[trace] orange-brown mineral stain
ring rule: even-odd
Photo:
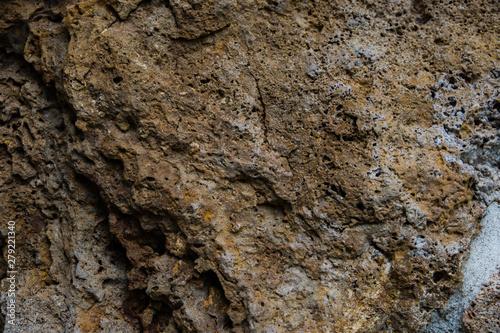
[[[179,268],[179,262],[176,262],[176,263],[173,268],[172,270],[173,274],[174,275],[178,275],[180,271]]]
[[[213,212],[209,209],[207,209],[204,214],[204,219],[207,221],[211,220],[211,219],[213,216]]]
[[[90,310],[87,311],[79,310],[76,311],[81,312],[78,317],[79,318],[75,326],[76,331],[85,332],[95,332],[99,331],[100,318],[104,316],[104,309],[97,306],[93,306]]]

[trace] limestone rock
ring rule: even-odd
[[[461,284],[463,263],[485,207],[500,198],[499,13],[495,1],[477,1],[465,6],[460,2],[428,1],[374,2],[259,0],[252,1],[144,0],[29,1],[9,0],[0,14],[0,155],[1,247],[6,251],[7,220],[16,220],[19,270],[17,327],[5,324],[5,332],[353,332],[422,332]],[[0,262],[0,276],[5,286],[8,275],[5,260]],[[466,325],[484,325],[466,320]]]

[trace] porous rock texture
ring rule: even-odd
[[[473,300],[471,304],[465,311],[463,321],[467,333],[482,332],[500,332],[500,318],[498,315],[500,312],[500,273],[492,279],[491,283],[484,287],[477,297]]]
[[[499,1],[204,0],[6,0],[0,10],[0,188],[2,247],[6,251],[7,220],[16,220],[19,274],[17,326],[5,325],[5,332],[421,332],[460,285],[462,264],[484,208],[500,197]],[[0,274],[5,284],[6,262],[1,259]],[[466,319],[467,327],[482,325]]]

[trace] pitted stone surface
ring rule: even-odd
[[[160,0],[8,1],[0,15],[1,96],[0,191],[3,221],[17,220],[23,268],[19,292],[19,328],[6,326],[5,331],[116,332],[424,332],[436,311],[443,308],[462,282],[463,264],[483,210],[500,197],[498,153],[500,145],[498,6],[494,0],[470,3],[411,1],[392,2],[294,1],[168,1]],[[0,263],[2,278],[6,276],[5,262]]]

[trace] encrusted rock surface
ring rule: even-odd
[[[495,312],[495,306],[489,310],[488,303],[484,304],[483,299],[496,299],[495,288],[489,288],[481,293],[482,288],[490,283],[496,283],[495,278],[500,267],[500,205],[494,201],[487,209],[479,227],[479,231],[470,244],[468,256],[462,268],[463,273],[461,286],[452,296],[444,308],[437,311],[427,329],[428,333],[463,333],[464,318],[470,327],[494,325],[499,312]],[[488,312],[491,318],[486,317]],[[467,310],[467,316],[463,315]],[[485,332],[485,329],[477,331]],[[498,331],[494,329],[490,332]]]
[[[7,220],[16,221],[19,271],[17,326],[5,324],[5,332],[421,332],[461,285],[463,264],[483,210],[500,197],[499,5],[497,1],[320,1],[260,0],[250,1],[138,0],[38,1],[8,0],[0,11],[0,187],[2,248],[6,254]],[[466,313],[466,328],[482,327],[481,314],[499,311],[480,296]],[[8,267],[2,259],[0,273],[5,288]]]
[[[467,333],[480,332],[500,332],[500,318],[498,315],[500,312],[500,275],[496,275],[490,284],[484,287],[480,294],[474,299],[472,303],[465,311],[463,321]]]

